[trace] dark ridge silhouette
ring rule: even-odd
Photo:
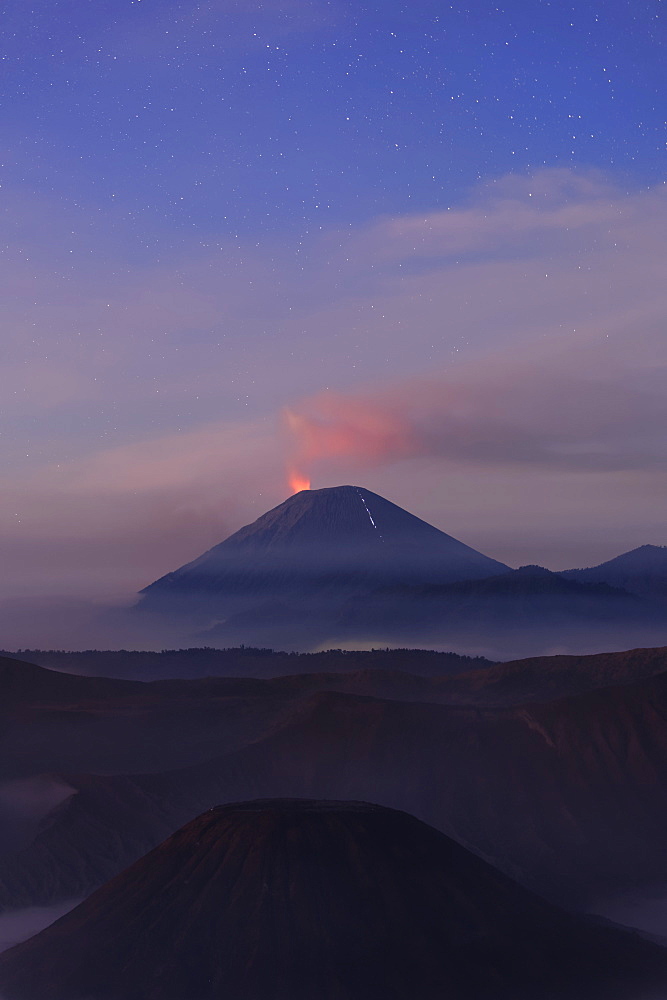
[[[620,555],[595,567],[563,571],[562,576],[568,579],[575,580],[585,583],[605,583],[615,587],[619,587],[643,597],[661,601],[667,598],[667,546],[659,546],[647,544]]]
[[[340,651],[306,656],[243,650],[219,653],[213,649],[158,654],[138,653],[62,654],[45,654],[41,660],[48,665],[115,669],[125,673],[176,672],[180,663],[184,674],[235,668],[242,676],[215,676],[145,682],[72,675],[5,658],[0,661],[0,781],[26,777],[48,771],[116,773],[151,772],[187,766],[230,751],[261,737],[289,715],[292,704],[318,690],[339,690],[379,696],[429,700],[429,677],[411,677],[405,671],[411,668],[426,675],[453,674],[487,661],[432,652],[408,651],[345,653]],[[269,680],[253,676],[253,669],[269,662]],[[2,824],[2,796],[0,787],[0,820]],[[394,669],[380,669],[384,661]],[[308,673],[308,666],[321,672]]]
[[[297,595],[310,602],[331,595],[363,592],[367,588],[396,581],[441,582],[485,577],[506,570],[506,566],[482,554],[381,497],[361,487],[345,486],[300,492],[193,561],[144,588],[141,609],[223,617],[246,612],[259,602],[264,614],[282,614],[282,600]]]
[[[28,701],[43,701],[55,704],[64,704],[76,699],[83,699],[87,697],[104,698],[139,691],[134,682],[103,677],[93,677],[57,672],[43,667],[30,660],[0,655],[0,690],[2,702],[0,710],[5,710],[13,704]]]
[[[438,832],[406,813],[357,802],[271,800],[222,806],[201,815],[46,930],[0,956],[0,986],[7,1000],[144,1000],[362,1000],[536,1000],[635,1000],[639,992],[667,986],[667,952],[633,935],[566,914],[529,893]]]
[[[495,659],[512,659],[535,654],[558,643],[565,652],[597,652],[600,648],[623,649],[634,646],[663,645],[667,639],[667,612],[654,602],[604,582],[594,583],[570,579],[540,567],[527,566],[483,579],[427,584],[402,583],[376,589],[362,601],[350,599],[340,609],[338,617],[341,630],[348,636],[382,635],[389,642],[432,644],[443,642],[454,648],[469,649],[473,647]]]
[[[480,669],[472,669],[456,677],[437,679],[427,700],[491,707],[507,707],[520,704],[543,703],[587,693],[597,689],[627,685],[667,672],[667,647],[657,647],[584,655],[562,655],[534,657],[494,664]]]
[[[435,677],[487,666],[494,662],[483,657],[462,655],[450,652],[412,648],[386,648],[367,650],[330,649],[318,652],[285,652],[268,648],[245,646],[222,649],[210,647],[166,649],[159,652],[131,650],[94,650],[78,651],[27,649],[0,655],[68,673],[137,680],[172,679],[179,680],[207,677],[253,678],[315,673],[350,672],[375,668]]]
[[[536,574],[532,569],[507,572],[487,579],[449,584],[420,586],[404,585],[379,589],[362,601],[349,601],[340,609],[339,622],[349,641],[368,635],[381,636],[388,642],[425,645],[443,643],[451,647],[482,653],[494,660],[512,660],[555,652],[591,654],[605,648],[621,650],[639,646],[659,646],[667,642],[667,616],[637,596],[603,584],[582,584],[543,570]]]
[[[586,583],[568,579],[539,566],[526,566],[487,578],[443,584],[397,585],[376,590],[364,603],[350,602],[344,619],[364,626],[384,624],[402,630],[437,622],[439,626],[497,628],[510,627],[516,630],[539,623],[555,625],[557,621],[612,622],[621,616],[630,621],[646,619],[646,610],[638,598],[619,588],[603,583]]]
[[[61,778],[73,791],[22,851],[0,860],[0,909],[45,905],[87,894],[203,809],[247,796],[298,796],[363,799],[406,810],[437,827],[530,888],[568,906],[587,908],[600,898],[667,880],[667,673],[667,650],[640,650],[605,657],[563,658],[504,665],[452,679],[433,680],[371,671],[367,674],[238,682],[264,688],[266,699],[283,699],[269,722],[260,718],[254,740],[218,757],[159,773],[110,776],[65,773]],[[578,692],[549,701],[536,699],[542,669],[547,693]],[[88,754],[76,726],[82,762]],[[44,755],[56,752],[54,739],[44,747]],[[195,738],[181,728],[180,742]],[[165,759],[171,745],[163,735]],[[532,694],[522,705],[522,691]]]
[[[306,656],[278,654],[266,657],[278,667],[299,672],[269,679],[250,677],[219,677],[143,682],[70,675],[7,659],[0,661],[0,779],[12,779],[50,771],[63,772],[140,773],[188,766],[226,753],[261,737],[287,719],[298,701],[322,690],[407,701],[435,702],[448,705],[508,706],[533,701],[547,701],[611,684],[628,683],[667,669],[667,651],[658,649],[583,657],[549,657],[513,662],[486,669],[471,669],[478,661],[436,653],[401,650],[386,653],[331,653]],[[44,663],[87,665],[87,654],[44,655]],[[104,653],[93,659],[92,667],[122,667],[124,654]],[[145,655],[152,664],[161,654],[128,653],[128,673]],[[315,673],[301,672],[308,663],[321,669]],[[179,654],[168,654],[172,665],[179,662]],[[232,660],[238,666],[244,666],[245,657]],[[190,658],[187,650],[183,660],[189,668]],[[414,676],[432,671],[440,676]],[[379,668],[384,659],[392,670]]]

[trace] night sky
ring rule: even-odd
[[[212,0],[203,4],[146,0],[6,0],[0,15],[2,63],[2,366],[1,598],[123,597],[195,555],[288,496],[290,469],[319,487],[353,482],[382,494],[490,555],[514,565],[535,561],[554,569],[591,564],[643,543],[665,544],[667,408],[665,113],[665,17],[661,0],[449,4],[427,0],[362,4],[339,0]]]

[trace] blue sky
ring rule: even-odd
[[[157,253],[183,238],[217,239],[224,234],[304,233],[320,226],[352,224],[379,215],[448,206],[460,200],[478,179],[554,165],[593,166],[627,175],[629,184],[654,182],[664,169],[664,23],[660,2],[566,4],[519,0],[505,4],[387,3],[376,5],[318,1],[165,3],[145,0],[88,3],[9,3],[3,14],[5,177],[58,197],[116,213],[140,242]]]
[[[599,561],[642,542],[664,543],[666,347],[665,26],[661,0],[571,4],[557,2],[356,4],[333,0],[212,0],[206,2],[8,0],[0,15],[2,125],[0,171],[3,236],[0,247],[3,510],[0,514],[0,556],[10,571],[0,597],[21,593],[131,593],[286,497],[286,468],[300,462],[317,487],[358,481],[508,563],[539,562],[556,568]]]

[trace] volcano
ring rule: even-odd
[[[267,800],[216,807],[192,821],[49,928],[0,957],[0,987],[7,1000],[212,1000],[226,996],[238,1000],[465,1000],[574,1000],[621,1000],[667,984],[667,955],[663,949],[623,932],[560,911],[525,890],[440,833],[406,813],[364,803],[299,800]]]
[[[379,587],[400,584],[443,583],[484,578],[504,572],[509,568],[468,546],[371,491],[354,486],[301,491],[188,564],[163,577],[142,590],[141,609],[190,616],[197,620],[224,621],[249,614],[254,622],[259,608],[260,618],[282,620],[292,612],[285,602],[298,600],[298,615],[318,616],[320,603],[325,600],[329,616],[333,603]]]

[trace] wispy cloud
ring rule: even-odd
[[[567,350],[531,352],[532,356],[515,362],[496,356],[440,373],[439,377],[397,384],[392,387],[349,395],[331,392],[322,393],[287,411],[288,424],[297,445],[294,460],[308,471],[327,462],[346,462],[361,467],[426,456],[457,462],[496,467],[528,466],[572,472],[595,472],[644,469],[667,470],[667,395],[667,344],[650,359],[622,366],[607,341],[583,347],[571,339]]]
[[[664,187],[627,191],[598,174],[558,170],[501,179],[476,190],[464,206],[378,221],[349,232],[324,232],[295,248],[221,241],[215,246],[182,246],[131,268],[118,262],[118,234],[97,223],[89,254],[70,256],[64,237],[73,218],[54,208],[46,245],[37,246],[31,230],[6,267],[4,406],[14,452],[6,451],[0,541],[8,583],[26,592],[60,576],[70,594],[86,580],[137,587],[205,548],[285,497],[285,466],[292,457],[310,466],[316,487],[355,477],[454,530],[482,521],[493,548],[493,524],[506,533],[499,556],[511,562],[512,537],[523,546],[527,511],[538,511],[563,538],[600,518],[600,493],[609,524],[626,521],[625,539],[652,540],[663,518],[667,391],[665,251],[667,204]]]
[[[531,176],[510,175],[480,186],[474,193],[469,205],[384,220],[369,227],[361,242],[373,247],[381,259],[398,260],[413,256],[439,258],[478,251],[512,257],[527,250],[527,241],[538,238],[543,241],[543,250],[564,248],[563,238],[581,242],[587,233],[599,241],[602,226],[630,238],[634,224],[639,223],[645,231],[649,212],[654,208],[661,216],[667,209],[667,188],[661,186],[651,191],[624,195],[600,172],[578,172],[560,168],[543,170]]]

